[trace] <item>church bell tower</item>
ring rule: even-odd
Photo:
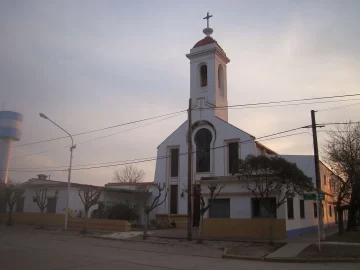
[[[221,109],[221,107],[227,106],[227,65],[230,61],[223,49],[219,45],[211,36],[214,30],[209,27],[209,19],[213,16],[207,13],[207,17],[203,18],[207,20],[207,27],[202,32],[207,36],[196,43],[194,46],[186,56],[190,61],[190,96],[192,99],[193,109],[206,108],[214,108],[213,113],[214,115],[227,122],[228,120],[228,109],[226,108]]]

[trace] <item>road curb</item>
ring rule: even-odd
[[[292,263],[337,263],[341,262],[348,263],[360,263],[360,258],[301,258],[297,257],[289,258],[273,258],[261,257],[247,256],[243,256],[227,254],[227,249],[225,249],[223,254],[222,257],[224,259],[234,259],[238,260],[257,261],[273,262]]]

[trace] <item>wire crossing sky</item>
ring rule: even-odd
[[[10,168],[35,168],[58,167],[68,163],[69,139],[53,140],[20,147],[25,144],[63,137],[63,132],[39,117],[41,111],[74,135],[134,121],[184,111],[187,107],[189,96],[189,62],[185,55],[203,35],[202,31],[206,24],[203,18],[207,11],[211,14],[210,24],[214,31],[212,35],[222,47],[231,61],[227,68],[228,105],[248,105],[229,108],[229,123],[257,137],[262,134],[271,134],[297,126],[304,126],[310,124],[310,109],[318,110],[317,123],[340,123],[359,120],[360,107],[356,105],[356,96],[339,98],[332,100],[313,100],[274,104],[257,104],[268,101],[298,100],[306,98],[353,95],[360,92],[360,29],[358,25],[360,2],[354,0],[334,1],[330,0],[308,1],[226,1],[130,1],[50,1],[1,1],[0,6],[0,24],[3,28],[0,49],[0,101],[1,109],[18,111],[24,115],[22,140],[14,144],[12,157],[27,157],[11,159]],[[79,142],[85,142],[74,150],[74,164],[98,164],[110,161],[135,159],[156,156],[157,146],[187,119],[185,112],[175,117],[141,127],[160,118],[85,134],[74,138]],[[265,141],[267,146],[280,154],[312,154],[312,138],[304,134]],[[74,182],[101,185],[111,181],[114,167],[74,171],[72,178]],[[137,164],[145,171],[145,181],[153,181],[155,167],[152,161]],[[10,178],[21,182],[34,177],[35,173],[10,172]],[[50,172],[51,179],[66,181],[63,172]],[[320,155],[326,133],[322,131],[319,136]]]

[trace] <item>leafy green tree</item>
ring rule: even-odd
[[[243,160],[239,160],[237,177],[256,199],[258,199],[260,204],[269,214],[270,221],[269,236],[269,240],[270,244],[273,244],[273,220],[276,216],[277,209],[286,202],[288,198],[292,198],[297,195],[301,195],[305,192],[314,190],[311,178],[306,176],[295,164],[289,162],[283,158],[278,156],[268,157],[264,155],[255,156],[249,155]]]

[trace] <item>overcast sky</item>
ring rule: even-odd
[[[360,93],[360,29],[359,25],[360,1],[313,1],[211,1],[62,1],[8,1],[0,2],[0,109],[19,111],[24,115],[22,140],[14,144],[10,168],[37,168],[67,166],[69,160],[68,139],[20,147],[21,144],[63,136],[63,132],[38,115],[41,111],[73,134],[186,109],[189,96],[189,61],[185,56],[196,42],[203,38],[202,30],[206,24],[203,18],[209,10],[214,16],[210,22],[215,38],[231,60],[228,66],[228,105],[323,96]],[[74,165],[94,164],[156,156],[156,147],[186,119],[186,113],[173,118],[108,137],[81,144],[74,151]],[[356,104],[346,107],[317,113],[318,122],[360,120],[360,100],[354,101],[286,107],[229,110],[229,122],[257,137],[309,124],[311,109],[319,110],[338,106]],[[312,137],[307,133],[291,137],[262,142],[280,154],[312,154]],[[72,181],[102,185],[111,181],[115,167],[73,171]],[[137,127],[145,122],[75,137],[76,143]],[[137,165],[146,171],[145,181],[153,181],[155,161]],[[10,178],[24,181],[39,173],[10,172]],[[67,172],[46,172],[52,179],[67,181]],[[319,133],[320,145],[326,137],[325,133]]]

